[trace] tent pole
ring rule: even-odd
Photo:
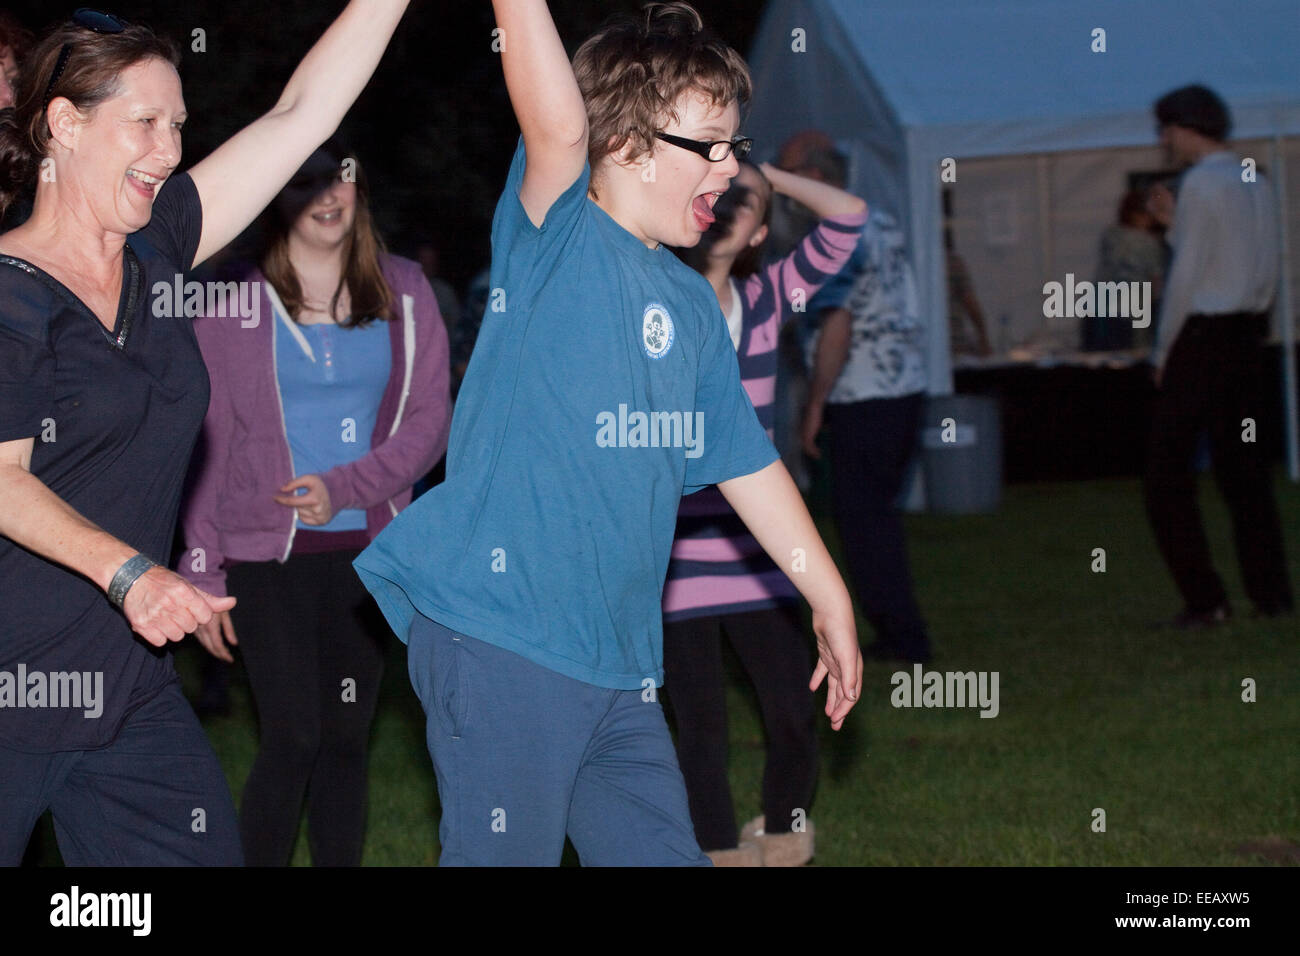
[[[1283,399],[1285,430],[1285,441],[1288,474],[1292,482],[1300,482],[1300,450],[1297,446],[1300,435],[1297,404],[1297,371],[1295,351],[1295,318],[1292,301],[1286,171],[1283,139],[1278,125],[1275,129],[1272,146],[1275,193],[1277,201],[1281,266],[1281,279],[1278,302],[1281,319],[1281,338],[1283,358]]]

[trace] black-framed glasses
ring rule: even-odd
[[[723,162],[734,152],[738,160],[745,160],[754,145],[751,138],[738,136],[731,140],[709,141],[698,141],[656,131],[655,137],[671,144],[698,154],[710,162]]]
[[[80,8],[74,12],[71,19],[78,26],[102,34],[116,34],[125,31],[129,25],[127,21],[117,16],[85,8]],[[53,72],[45,93],[43,105],[47,108],[53,97],[53,93],[57,83],[66,69],[73,47],[72,43],[65,43],[62,47]]]

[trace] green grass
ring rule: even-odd
[[[1297,618],[1252,622],[1237,573],[1227,517],[1207,477],[1201,498],[1213,550],[1238,615],[1215,632],[1194,634],[1149,630],[1148,623],[1174,614],[1180,604],[1149,533],[1135,480],[1012,486],[996,516],[906,518],[914,575],[937,655],[930,669],[999,671],[1000,715],[981,720],[977,710],[895,709],[890,703],[892,665],[868,662],[862,699],[843,731],[833,734],[822,717],[821,775],[810,817],[817,826],[818,865],[1229,865],[1268,862],[1243,846],[1271,841],[1300,845],[1300,750],[1300,645]],[[423,715],[406,679],[404,646],[393,640],[373,739],[369,829],[364,862],[369,865],[426,865],[437,860],[437,795],[423,734]],[[740,822],[758,814],[764,741],[756,703],[733,663],[730,688],[731,780]],[[243,675],[234,682],[232,715],[205,725],[238,796],[256,750],[256,725]],[[1279,479],[1277,485],[1295,590],[1300,595],[1300,489]],[[197,688],[196,652],[177,658],[188,689]],[[1257,682],[1258,703],[1242,703],[1242,679]],[[1093,548],[1106,549],[1106,573],[1091,572]],[[1091,831],[1093,808],[1106,810],[1106,833]],[[293,863],[309,863],[305,835],[299,839]],[[45,839],[44,860],[57,861],[52,839]],[[833,551],[839,547],[832,526],[821,523]],[[871,632],[858,621],[864,644]]]

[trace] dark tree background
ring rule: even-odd
[[[409,256],[418,242],[430,241],[441,251],[442,272],[459,290],[488,259],[491,217],[519,134],[505,91],[498,54],[492,51],[493,14],[488,0],[414,0],[374,77],[340,129],[370,177],[374,210],[391,249]],[[345,4],[340,0],[115,0],[108,10],[173,37],[184,50],[182,76],[190,119],[186,126],[184,168],[193,165],[227,137],[272,107],[297,62]],[[551,0],[550,8],[570,53],[612,12],[638,10],[644,0]],[[762,0],[696,0],[695,4],[708,23],[742,53],[747,52],[762,11]],[[36,31],[71,12],[75,5],[57,6],[46,0],[8,0],[5,5]],[[205,53],[192,50],[194,30],[204,30]]]

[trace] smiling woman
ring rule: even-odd
[[[155,314],[145,299],[157,282],[170,283],[238,235],[333,129],[369,78],[407,4],[401,0],[353,0],[302,61],[276,106],[187,173],[178,173],[185,110],[174,44],[110,14],[81,10],[42,39],[24,63],[13,108],[0,110],[0,216],[23,191],[34,195],[31,217],[0,238],[0,669],[23,664],[27,673],[86,671],[104,675],[103,713],[92,720],[76,709],[0,710],[0,864],[18,862],[36,818],[49,808],[67,864],[233,864],[242,860],[231,802],[222,771],[181,693],[169,657],[159,651],[232,606],[165,569],[188,461],[208,403],[209,380],[191,324]]]

